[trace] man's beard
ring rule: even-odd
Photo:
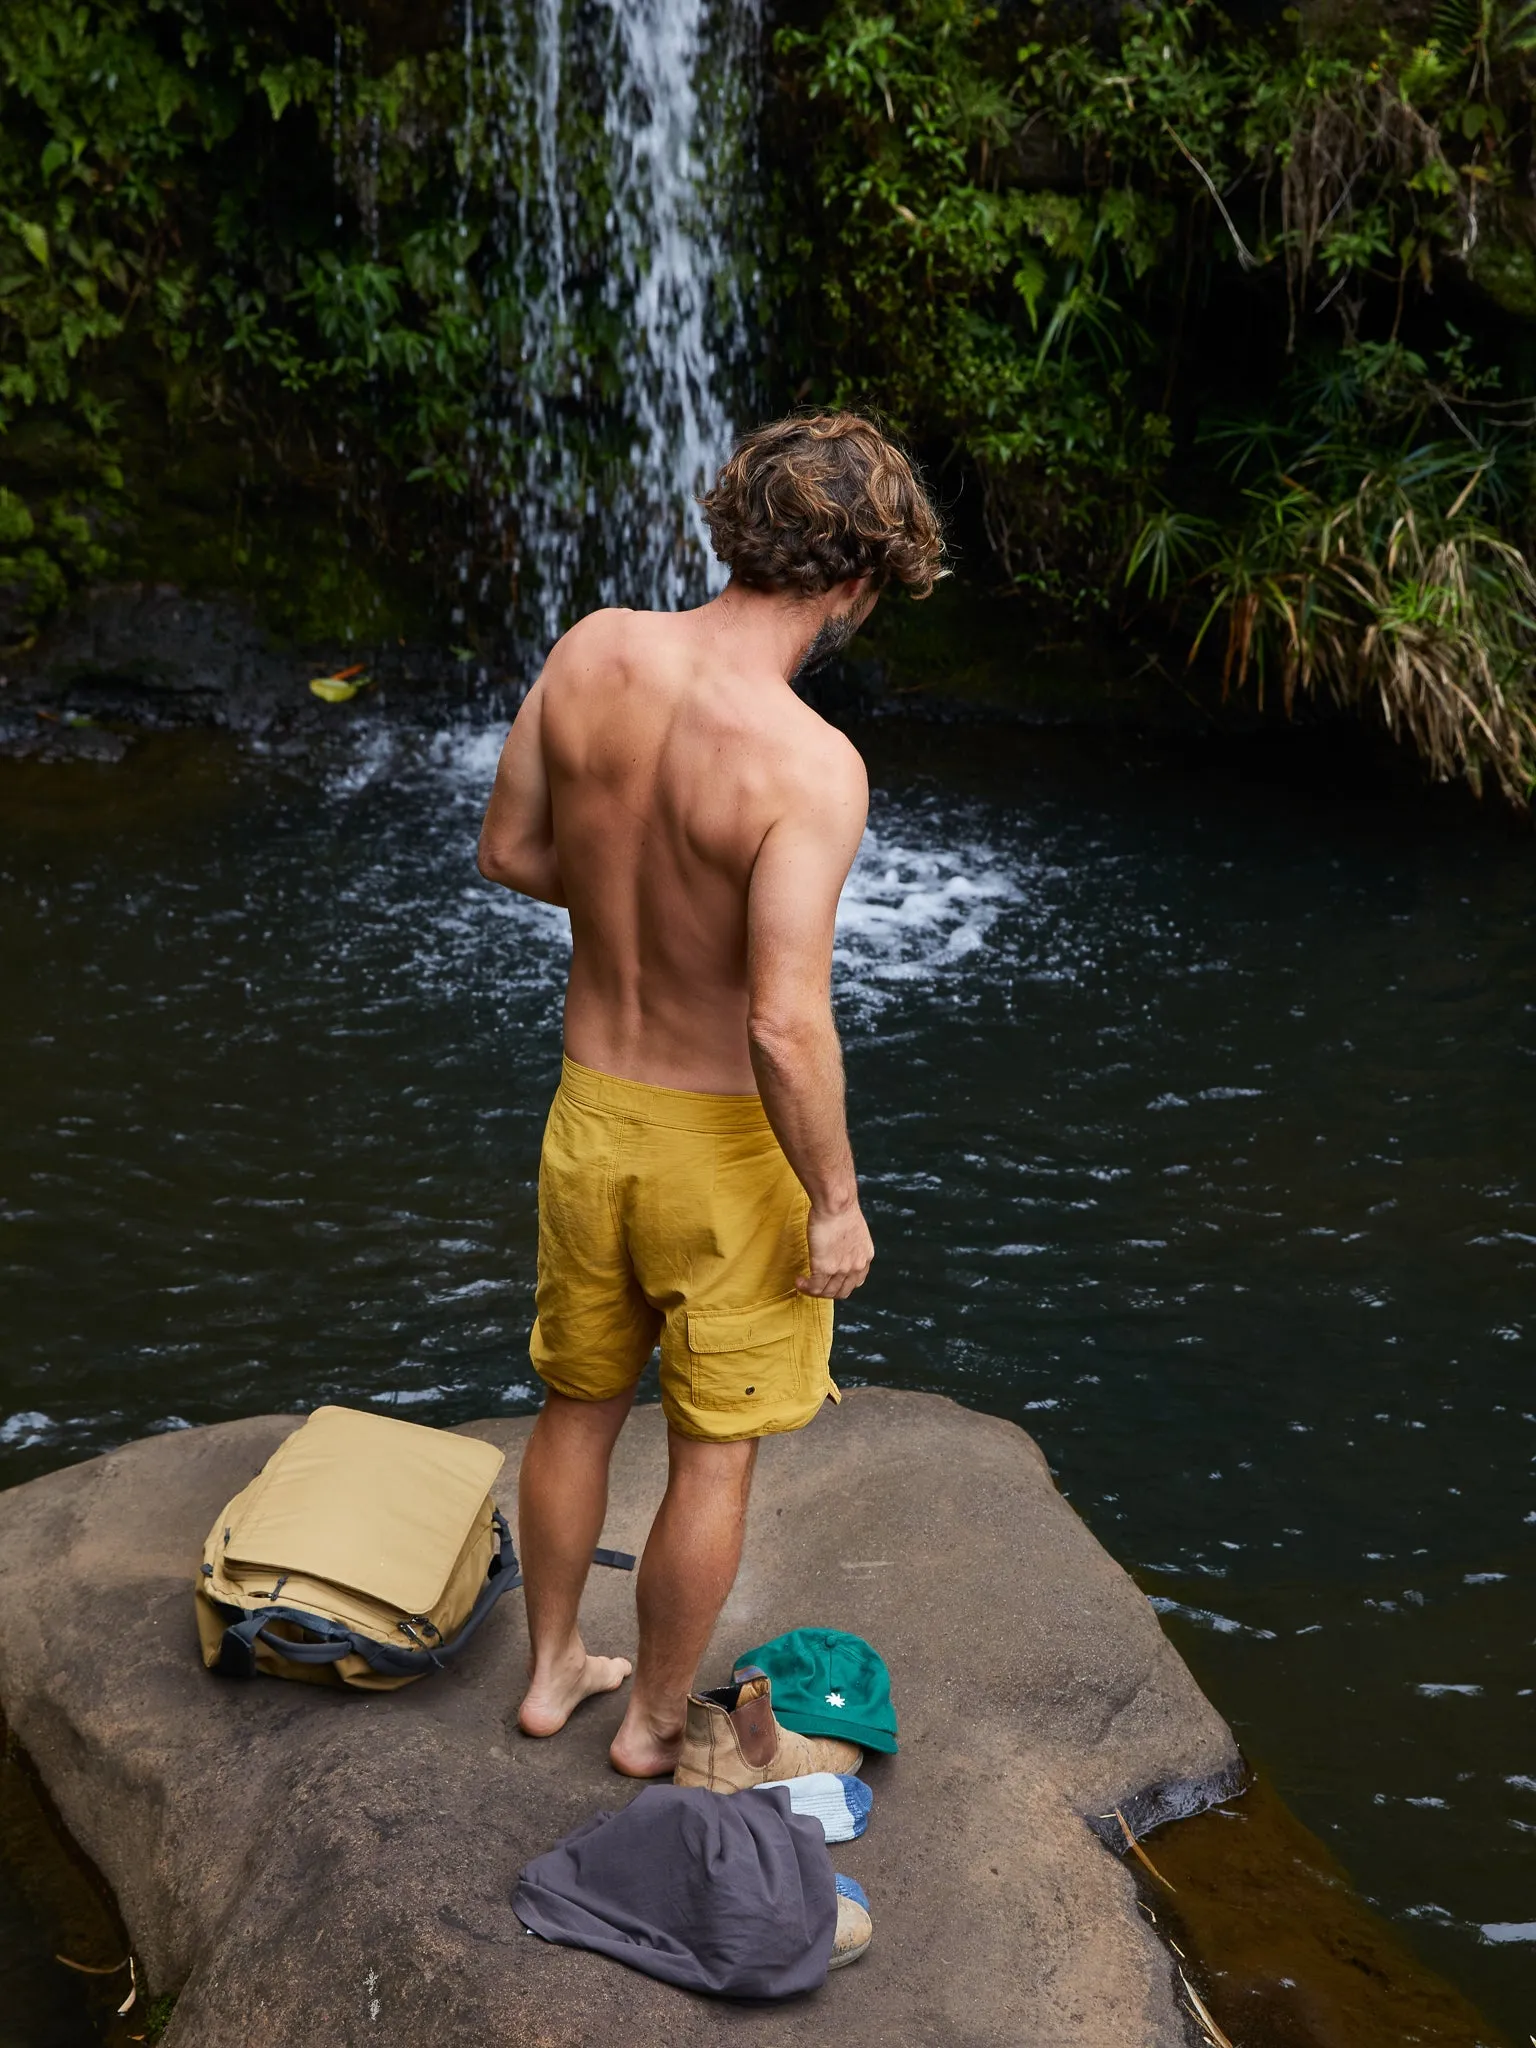
[[[839,655],[860,629],[864,615],[855,609],[827,618],[818,630],[798,664],[791,681],[797,682],[823,668]]]

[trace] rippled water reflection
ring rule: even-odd
[[[1536,1206],[1530,1154],[1536,1055],[1536,859],[1527,841],[1420,808],[1320,800],[1041,741],[873,735],[877,804],[842,919],[837,965],[858,1147],[880,1254],[873,1282],[841,1320],[840,1376],[939,1389],[1027,1424],[1097,1533],[1136,1572],[1205,1685],[1299,1810],[1427,1956],[1522,2034],[1536,2008],[1536,1742],[1532,1742]],[[7,1350],[0,1376],[0,1479],[15,1480],[145,1430],[339,1397],[442,1420],[532,1404],[526,1358],[539,1127],[556,1069],[564,922],[481,884],[470,853],[497,736],[359,730],[345,757],[308,776],[199,743],[156,743],[114,770],[5,769],[3,1208]]]

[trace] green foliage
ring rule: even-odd
[[[0,482],[25,501],[35,526],[27,550],[0,540],[0,638],[44,614],[73,582],[144,559],[143,529],[158,516],[160,472],[190,452],[227,451],[228,461],[205,463],[229,579],[280,587],[305,557],[332,556],[329,628],[380,629],[389,603],[355,573],[364,552],[453,595],[474,584],[488,616],[506,607],[512,542],[507,513],[524,454],[516,404],[476,443],[496,365],[522,357],[516,261],[491,230],[527,169],[500,146],[516,49],[468,65],[450,19],[395,47],[341,6],[275,0],[260,9],[213,0],[12,0],[0,13]],[[601,116],[573,94],[563,144],[583,190],[583,217],[601,219],[606,201],[581,126]],[[592,385],[601,387],[607,343],[599,280],[573,312]]]
[[[161,2040],[173,2017],[176,2001],[175,1994],[166,1994],[150,2002],[144,2017],[144,2028],[143,2037],[146,2042],[155,2043]]]
[[[1289,410],[1276,418],[1214,426],[1210,437],[1231,476],[1245,480],[1242,512],[1223,522],[1187,521],[1176,575],[1168,572],[1164,529],[1183,516],[1172,512],[1148,521],[1132,550],[1127,575],[1159,598],[1176,588],[1197,613],[1191,660],[1214,628],[1223,627],[1222,688],[1277,683],[1288,711],[1299,688],[1352,708],[1370,707],[1417,748],[1435,776],[1464,776],[1477,789],[1489,775],[1512,802],[1524,803],[1536,778],[1536,581],[1522,551],[1487,516],[1524,480],[1524,455],[1516,438],[1497,426],[1456,438],[1434,438],[1424,393],[1440,390],[1453,417],[1479,400],[1458,348],[1446,353],[1437,383],[1422,360],[1392,343],[1356,346],[1292,379]]]
[[[932,457],[972,576],[1000,581],[1044,620],[1093,621],[1222,656],[1227,685],[1373,705],[1441,771],[1525,789],[1530,760],[1529,428],[1536,419],[1536,212],[1526,167],[1536,115],[1536,0],[1439,0],[1414,43],[1384,31],[1364,4],[1310,40],[1296,23],[1239,32],[1210,0],[1148,0],[1110,12],[1063,0],[807,0],[779,35],[768,154],[775,184],[773,377],[777,394],[877,406]],[[602,63],[563,85],[559,137],[573,273],[558,347],[530,320],[542,252],[514,229],[539,167],[522,103],[532,8],[509,6],[496,47],[463,47],[464,16],[273,0],[12,0],[0,13],[0,641],[24,637],[82,581],[122,572],[241,584],[293,631],[390,635],[425,605],[462,645],[512,604],[519,490],[540,414],[572,423],[570,488],[584,499],[626,451],[616,310],[597,254],[605,210]]]
[[[797,278],[819,277],[820,318],[804,347],[806,388],[833,400],[877,405],[950,471],[977,479],[984,536],[1008,583],[1072,617],[1112,616],[1128,583],[1169,623],[1188,614],[1197,650],[1225,620],[1227,684],[1278,675],[1287,706],[1300,690],[1376,706],[1439,773],[1492,774],[1516,798],[1528,784],[1532,684],[1522,431],[1532,420],[1519,338],[1505,342],[1506,388],[1447,319],[1472,280],[1512,312],[1536,311],[1536,264],[1513,138],[1530,132],[1536,4],[1441,0],[1432,37],[1413,48],[1378,30],[1358,46],[1236,31],[1211,0],[1159,0],[1124,10],[1110,39],[1082,33],[1068,7],[977,8],[960,0],[835,0],[818,27],[780,31],[781,80],[813,134],[814,207],[786,209],[802,223],[786,252]]]
[[[823,275],[828,398],[876,404],[919,439],[954,444],[975,462],[983,483],[989,539],[1011,575],[1074,610],[1091,603],[1088,572],[1099,554],[1096,507],[1109,487],[1136,504],[1168,454],[1168,419],[1142,388],[1150,340],[1134,309],[1135,294],[1165,255],[1178,221],[1162,192],[1119,183],[1074,190],[1032,189],[1011,172],[1010,157],[1028,128],[1032,94],[1055,92],[1060,62],[1076,56],[1028,44],[1010,62],[997,11],[933,0],[879,15],[843,0],[819,31],[785,31],[778,46],[796,64],[806,102],[835,110],[818,130],[819,220],[832,228],[831,251],[803,233],[790,252],[800,271]],[[1041,545],[1039,527],[1050,527],[1055,544]]]

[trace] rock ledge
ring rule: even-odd
[[[240,1686],[209,1677],[197,1662],[190,1586],[202,1539],[220,1509],[298,1420],[265,1416],[143,1441],[0,1495],[0,1702],[75,1838],[111,1883],[151,1985],[181,1992],[165,2048],[275,2048],[305,2041],[413,2048],[753,2040],[888,2048],[1175,2048],[1188,2040],[1168,1957],[1135,1906],[1133,1878],[1086,1826],[1119,1804],[1142,1822],[1231,1793],[1241,1776],[1233,1740],[1164,1637],[1148,1604],[1056,1492],[1042,1457],[1021,1430],[932,1396],[864,1389],[799,1436],[764,1443],[744,1568],[705,1667],[710,1682],[726,1677],[733,1653],[799,1623],[849,1628],[874,1640],[892,1666],[902,1754],[868,1764],[877,1804],[868,1834],[835,1857],[871,1894],[877,1937],[868,1957],[812,1998],[773,2008],[726,2006],[683,1995],[598,1958],[525,1937],[508,1903],[518,1866],[591,1812],[630,1796],[604,1762],[620,1701],[594,1702],[552,1743],[521,1739],[512,1719],[526,1647],[520,1596],[507,1601],[460,1666],[395,1695],[365,1696],[266,1681]],[[665,1476],[665,1429],[656,1408],[638,1411],[619,1444],[605,1542],[638,1550]],[[633,1648],[631,1581],[595,1572],[585,1610],[594,1647]],[[508,1451],[507,1507],[527,1420],[467,1425]]]

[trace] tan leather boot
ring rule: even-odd
[[[858,1771],[864,1753],[852,1744],[831,1738],[807,1737],[781,1727],[772,1712],[770,1678],[754,1667],[748,1667],[730,1684],[688,1697],[685,1727],[674,1784],[730,1793],[775,1780],[826,1772],[846,1774]]]

